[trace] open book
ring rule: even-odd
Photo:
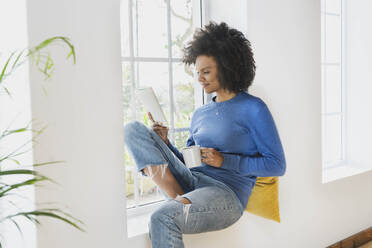
[[[168,123],[163,111],[156,96],[152,87],[146,87],[144,88],[140,88],[136,90],[136,95],[142,103],[144,106],[147,112],[150,112],[154,120],[154,121],[161,122],[164,126],[168,126]]]

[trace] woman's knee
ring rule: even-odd
[[[170,218],[171,219],[173,219],[178,214],[180,209],[183,209],[181,208],[179,203],[176,203],[173,199],[167,201],[154,211],[151,216],[151,221],[153,222],[157,222],[166,220]]]
[[[172,218],[165,212],[167,212],[169,211],[167,207],[160,207],[160,208],[153,212],[150,219],[150,227],[153,228],[159,228],[159,226],[169,224]]]
[[[147,127],[142,123],[138,121],[132,121],[128,123],[124,126],[124,136],[125,140],[129,140],[129,139],[133,138],[134,135],[140,133],[138,132],[144,131]]]

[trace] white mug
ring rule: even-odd
[[[186,165],[189,168],[202,165],[201,156],[200,146],[199,145],[195,145],[195,146],[184,147],[182,150],[183,157]]]

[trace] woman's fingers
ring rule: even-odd
[[[155,122],[150,112],[148,112],[148,115],[150,119],[154,124]]]
[[[157,126],[153,127],[153,130],[161,137],[165,139],[166,138],[168,133],[168,128],[166,127],[162,127]]]
[[[158,128],[168,128],[157,123],[155,123],[152,125],[155,129],[155,127]]]
[[[202,158],[207,158],[209,153],[209,152],[208,148],[201,148],[200,147],[201,153]]]
[[[162,122],[158,122],[154,120],[151,114],[151,112],[147,112],[149,119],[152,121],[153,125],[165,127]]]
[[[209,153],[214,149],[212,148],[200,148],[201,152],[204,153]]]
[[[167,130],[170,128],[167,127],[155,125],[153,125],[153,129],[156,130]]]
[[[200,148],[201,152],[202,159],[203,158],[213,157],[214,153],[214,149],[212,148]]]

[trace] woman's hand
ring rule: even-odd
[[[200,147],[202,159],[202,162],[214,167],[221,167],[223,163],[224,158],[222,154],[218,151],[212,148],[203,148],[205,147],[201,148]]]
[[[154,120],[150,112],[148,112],[148,115],[153,124],[152,127],[152,128],[160,137],[168,146],[169,141],[167,137],[168,132],[169,128],[165,126],[162,125],[162,123],[156,122]]]

